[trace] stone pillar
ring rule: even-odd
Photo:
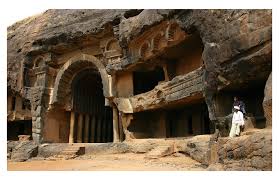
[[[113,142],[119,142],[119,134],[118,119],[118,111],[116,107],[114,105],[113,107]]]
[[[102,120],[104,120],[103,125],[103,126],[102,130],[103,128],[102,132],[103,130],[103,135],[102,140],[103,142],[107,142],[107,127],[106,129],[107,123],[107,116],[104,116],[106,117]],[[106,111],[105,112],[106,114]]]
[[[198,135],[202,134],[201,131],[201,120],[200,113],[197,109],[193,109],[195,110],[192,110],[192,121],[193,133],[194,135]]]
[[[35,85],[35,87],[32,87],[31,92],[31,97],[32,97],[31,101],[31,105],[32,125],[32,137],[35,142],[39,144],[43,142],[43,132],[44,122],[47,110],[48,103],[49,97],[46,91],[47,84],[48,80],[48,76],[46,72],[41,72],[37,74],[37,79]]]
[[[31,101],[30,99],[31,105],[32,125],[32,137],[35,142],[39,144],[43,142],[44,141],[43,136],[44,136],[43,132],[44,126],[44,122],[46,119],[46,114],[49,104],[49,88],[54,84],[49,84],[49,82],[52,82],[54,76],[50,70],[51,68],[47,65],[42,65],[40,69],[42,70],[40,72],[36,72],[36,79],[34,87],[33,87],[28,91],[30,91]],[[29,61],[29,58],[25,60]],[[20,82],[23,83],[23,81]]]
[[[165,81],[169,81],[170,79],[168,75],[167,66],[165,63],[163,66],[163,69],[164,73]]]
[[[12,111],[12,96],[8,96],[7,101],[7,108],[8,112],[11,111]]]
[[[71,110],[70,124],[69,139],[69,143],[74,143],[74,134],[75,120],[75,113],[72,111]]]
[[[124,140],[127,141],[131,141],[129,140],[135,139],[135,138],[132,132],[129,131],[128,128],[130,124],[133,119],[133,114],[126,114],[120,113],[119,115],[119,119],[120,118],[122,122],[123,130],[125,136]]]
[[[84,131],[84,142],[87,143],[88,143],[88,142],[89,138],[88,140],[89,136],[89,123],[90,117],[89,119],[89,114],[86,114],[85,116]]]
[[[94,143],[95,133],[95,123],[96,125],[95,115],[92,115],[91,124],[91,131],[90,142]]]
[[[97,130],[97,136],[96,134],[97,138],[97,142],[100,143],[101,141],[102,132],[101,128],[102,120],[101,116],[97,116],[96,119],[97,123],[97,127],[96,132]]]
[[[158,131],[156,135],[156,137],[161,138],[166,138],[166,116],[165,112],[161,112],[159,116],[159,120],[158,124],[159,122],[158,127],[159,125]]]
[[[22,109],[22,98],[18,96],[16,96],[15,109],[17,111],[21,111]]]
[[[119,135],[121,143],[123,140],[124,142],[124,135],[123,124],[122,119],[119,114],[118,118],[119,124]]]
[[[83,125],[83,115],[81,114],[79,114],[78,118],[78,122],[77,137],[77,143],[82,143],[82,139]]]

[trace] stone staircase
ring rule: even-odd
[[[174,145],[167,144],[165,145],[160,145],[154,148],[150,151],[147,153],[146,154],[145,158],[148,159],[155,159],[169,155],[174,153]]]
[[[71,144],[70,143],[68,147],[67,147],[62,151],[58,154],[49,158],[49,160],[64,160],[73,159],[81,155],[85,154],[85,147],[83,146]]]

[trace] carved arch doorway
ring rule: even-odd
[[[73,79],[71,85],[72,107],[70,123],[69,143],[104,143],[113,141],[113,130],[112,109],[110,106],[106,106],[105,102],[105,98],[103,94],[103,86],[101,77],[99,71],[95,68],[90,68],[84,69],[76,74]]]

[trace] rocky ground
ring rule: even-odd
[[[170,156],[160,158],[156,159],[147,159],[144,154],[124,153],[126,154],[109,154],[89,155],[85,155],[75,159],[69,160],[45,160],[37,158],[23,162],[8,162],[8,170],[11,171],[16,170],[31,171],[60,170],[65,170],[92,171],[190,171],[198,171],[205,170],[205,167],[198,162],[188,157],[183,154],[177,153]]]
[[[266,129],[251,129],[242,133],[240,137],[233,138],[223,137],[219,137],[217,141],[210,135],[201,135],[192,137],[171,139],[141,139],[120,143],[107,143],[81,144],[75,143],[74,146],[81,146],[85,147],[84,155],[74,156],[64,156],[61,152],[66,151],[69,144],[65,143],[57,144],[49,144],[35,145],[32,141],[14,142],[8,142],[8,170],[102,170],[123,170],[130,171],[134,170],[163,171],[197,171],[206,170],[213,171],[228,170],[247,171],[272,170],[272,130],[268,128]]]

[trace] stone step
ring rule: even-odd
[[[86,147],[82,146],[71,145],[67,147],[62,151],[58,154],[47,159],[50,160],[63,160],[72,159],[80,155],[86,154],[85,153],[85,148]]]
[[[69,155],[67,154],[81,155],[85,154],[85,147],[83,146],[70,146],[68,147],[61,152],[60,154],[65,154]]]
[[[156,147],[150,151],[146,154],[145,158],[150,159],[154,159],[166,156],[174,153],[174,146],[172,145],[161,145],[157,147]]]
[[[47,160],[54,160],[52,161],[60,160],[64,160],[73,159],[77,157],[79,155],[64,155],[58,154],[60,155],[56,155],[48,158]]]
[[[66,154],[64,155],[69,155],[73,154],[78,155],[78,151],[64,151],[60,154],[64,154],[62,155]]]
[[[80,147],[68,147],[65,149],[63,150],[70,150],[75,151],[80,150]]]

